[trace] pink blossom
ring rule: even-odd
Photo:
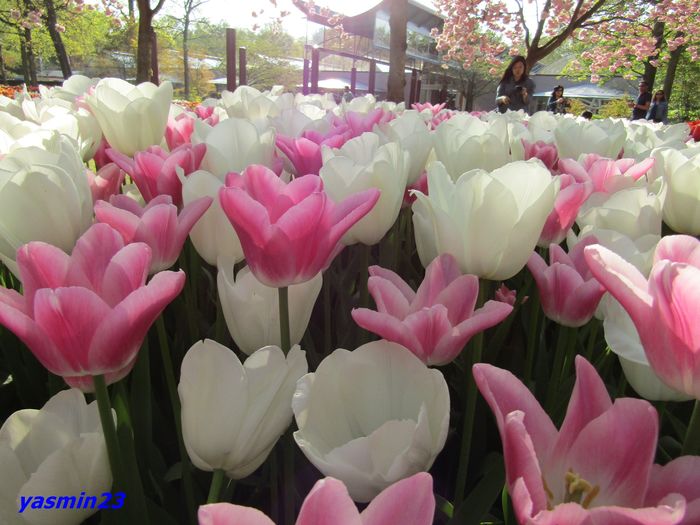
[[[195,145],[183,144],[169,153],[156,146],[151,146],[145,151],[136,153],[133,160],[127,156],[111,148],[107,150],[107,155],[135,180],[134,181],[146,202],[150,201],[161,194],[169,195],[178,207],[182,205],[182,185],[177,172],[177,168],[181,168],[186,176],[198,169],[206,152],[206,144]]]
[[[212,201],[212,197],[204,197],[195,200],[186,205],[179,214],[169,195],[159,195],[153,199],[143,208],[136,201],[125,195],[114,195],[109,202],[100,201],[95,204],[95,216],[97,221],[108,224],[120,233],[125,243],[144,242],[151,248],[152,255],[149,273],[153,274],[171,267],[175,263],[192,228],[209,207]]]
[[[92,375],[104,374],[107,385],[118,381],[129,373],[135,362],[138,351],[149,328],[164,308],[180,293],[186,279],[183,272],[159,272],[146,284],[151,255],[151,249],[144,243],[125,244],[117,231],[105,224],[94,224],[77,242],[70,256],[54,246],[41,242],[31,242],[18,249],[16,258],[25,295],[0,287],[0,323],[15,333],[50,372],[62,376],[69,385],[87,391],[93,390]]]
[[[425,278],[415,293],[395,272],[376,266],[370,267],[369,290],[377,306],[377,311],[361,308],[352,310],[352,317],[359,326],[377,334],[389,341],[403,345],[428,365],[442,365],[450,362],[457,357],[466,343],[476,334],[501,322],[512,310],[512,306],[498,301],[489,301],[482,307],[475,311],[479,285],[478,278],[472,275],[462,275],[457,262],[451,254],[443,254],[432,261],[426,270]]]
[[[305,499],[300,510],[296,525],[432,525],[436,499],[432,491],[432,477],[427,473],[419,473],[395,483],[385,489],[360,513],[351,499],[345,486],[340,480],[329,477],[317,481]],[[225,503],[200,506],[198,516],[200,525],[274,525],[273,521],[256,509]]]
[[[592,275],[584,258],[583,251],[586,246],[598,242],[593,235],[578,242],[568,255],[559,245],[551,244],[549,248],[550,262],[549,267],[545,262],[536,252],[532,254],[527,264],[537,284],[543,310],[547,317],[564,326],[575,327],[583,326],[591,319],[605,291],[603,287]]]
[[[538,141],[531,143],[523,138],[521,140],[524,150],[524,160],[528,160],[532,158],[537,158],[541,160],[550,171],[555,171],[558,160],[558,152],[556,146],[553,144],[542,141]]]
[[[637,180],[643,176],[653,167],[655,161],[652,157],[637,163],[634,159],[626,158],[615,160],[602,157],[596,154],[587,154],[578,162],[572,159],[560,159],[559,166],[560,172],[572,175],[578,183],[590,181],[593,185],[593,192],[599,192],[610,194],[632,186]]]
[[[585,257],[593,274],[602,284],[621,304],[633,320],[646,355],[652,368],[662,381],[672,388],[700,400],[700,286],[700,242],[693,237],[681,235],[663,237],[655,251],[653,266],[648,280],[632,265],[613,252],[599,245],[591,246],[585,250]]]
[[[586,525],[594,523],[636,525],[692,524],[696,521],[684,521],[687,502],[689,509],[700,503],[697,499],[700,474],[698,458],[686,456],[677,460],[685,476],[671,481],[672,469],[653,465],[658,435],[658,416],[652,405],[644,400],[628,398],[619,399],[612,403],[604,384],[593,367],[582,356],[576,356],[577,378],[564,421],[559,431],[525,385],[509,372],[487,364],[474,364],[473,373],[478,387],[494,413],[503,444],[506,466],[506,479],[518,522],[534,525]],[[653,479],[651,474],[666,470],[664,479]]]
[[[562,242],[573,225],[581,207],[589,197],[594,189],[591,181],[577,182],[573,175],[563,174],[558,176],[560,183],[560,190],[556,197],[553,209],[546,220],[538,242],[538,246],[545,247],[552,243],[557,244]]]
[[[500,287],[496,288],[494,299],[497,301],[508,304],[511,306],[515,305],[517,294],[516,290],[512,290],[507,287],[505,283],[501,283]]]
[[[89,170],[86,171],[92,195],[93,204],[99,200],[107,200],[113,195],[118,194],[124,178],[124,173],[115,163],[109,163],[100,168],[96,174]]]
[[[227,176],[226,185],[219,193],[221,206],[238,234],[249,267],[258,280],[267,286],[280,287],[307,281],[326,268],[343,247],[340,241],[347,230],[370,211],[379,197],[379,190],[373,189],[355,194],[336,204],[323,192],[323,184],[320,177],[308,175],[296,178],[287,185],[269,169],[260,165],[251,165],[240,175],[233,172]]]

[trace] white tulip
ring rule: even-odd
[[[226,111],[229,117],[244,119],[254,124],[261,133],[267,129],[270,119],[275,117],[280,113],[280,109],[267,94],[263,93],[252,87],[243,85],[236,88],[235,92],[223,91],[221,97],[221,105]]]
[[[474,169],[480,169],[492,171],[505,165],[510,161],[509,145],[507,132],[508,120],[504,118],[499,118],[490,123],[481,120],[468,114],[460,113],[440,123],[435,132],[434,139],[434,145],[436,157],[444,166],[447,171],[454,180],[467,171]]]
[[[201,168],[214,174],[223,181],[228,172],[241,172],[248,166],[252,164],[260,164],[272,168],[275,149],[275,130],[269,129],[261,133],[256,126],[247,120],[238,118],[228,118],[209,129],[201,141],[207,145],[207,151],[202,161]],[[192,135],[193,143],[198,143],[201,139]]]
[[[663,218],[665,223],[676,232],[695,236],[700,235],[700,150],[686,149],[678,151],[673,149],[664,148],[653,151],[652,156],[656,161],[654,171],[661,174],[665,182],[665,199],[663,207]]]
[[[379,242],[394,224],[400,211],[406,186],[408,173],[408,156],[397,143],[379,144],[379,138],[375,133],[367,132],[358,137],[348,140],[341,149],[322,148],[323,164],[320,173],[325,192],[337,203],[351,195],[374,187],[381,191],[379,199],[370,212],[353,226],[343,237],[343,243],[347,245],[361,243],[370,246]]]
[[[186,177],[181,177],[183,203],[185,207],[191,202],[205,196],[213,197],[212,203],[203,216],[199,219],[190,232],[190,238],[199,255],[211,265],[216,265],[219,258],[233,261],[234,263],[243,260],[244,256],[240,242],[234,228],[221,207],[218,195],[223,183],[219,178],[204,170],[199,170]]]
[[[281,346],[279,319],[278,289],[266,286],[258,281],[247,266],[240,270],[233,279],[233,262],[219,259],[217,280],[218,292],[224,315],[229,331],[239,349],[248,355],[265,346],[272,345]],[[288,287],[290,335],[292,345],[298,344],[306,331],[315,303],[322,286],[322,276],[320,272],[311,280]]]
[[[173,92],[171,82],[163,82],[160,87],[148,82],[135,86],[123,80],[114,78],[105,78],[96,85],[93,93],[86,94],[85,98],[91,110],[97,119],[106,139],[113,148],[126,155],[132,156],[137,152],[142,151],[153,145],[160,145],[163,139]]]
[[[234,352],[212,340],[204,340],[196,343],[189,349],[182,362],[178,391],[182,406],[182,432],[188,454],[196,468],[208,471],[223,469],[229,478],[240,479],[251,474],[263,463],[279,438],[290,425],[292,418],[291,402],[297,380],[307,372],[306,354],[295,345],[286,357],[279,348],[272,346],[265,347],[255,352],[242,364]]]
[[[634,187],[618,191],[609,196],[599,194],[601,201],[589,200],[581,209],[576,221],[580,228],[588,226],[595,229],[604,229],[615,230],[633,239],[637,239],[645,235],[660,235],[662,219],[662,199],[657,195],[651,192],[645,187]]]
[[[17,248],[30,241],[42,241],[52,244],[69,253],[77,240],[92,223],[92,197],[84,166],[71,140],[55,132],[45,132],[40,136],[24,138],[40,138],[42,147],[31,146],[22,148],[20,144],[0,161],[0,250],[0,258],[16,276],[17,274],[15,259]]]
[[[391,121],[375,126],[375,131],[382,138],[383,142],[394,142],[399,144],[403,150],[409,154],[408,173],[407,185],[410,186],[416,182],[425,169],[428,157],[433,147],[433,136],[422,117],[417,111],[411,110],[404,113]]]
[[[526,263],[536,245],[547,217],[553,208],[559,184],[539,160],[535,159],[526,162],[520,161],[511,163],[490,173],[480,170],[473,170],[463,174],[455,183],[440,162],[432,163],[428,169],[429,196],[415,191],[417,199],[413,206],[413,219],[418,253],[422,264],[426,266],[439,254],[450,253],[458,260],[462,272],[493,280],[505,280],[516,274]]]
[[[7,419],[0,430],[0,522],[6,525],[24,524],[43,525],[77,525],[96,512],[98,508],[81,508],[77,508],[77,500],[73,508],[47,509],[32,508],[32,504],[43,506],[48,496],[76,496],[76,501],[82,491],[87,496],[95,496],[97,502],[102,502],[102,492],[110,490],[112,479],[96,401],[86,404],[83,394],[77,389],[61,391],[54,396],[40,410],[28,409],[17,411]],[[19,513],[22,503],[26,508]]]
[[[392,483],[430,468],[445,442],[449,425],[450,405],[448,387],[440,371],[428,368],[408,350],[397,344],[382,340],[366,344],[353,351],[338,349],[322,361],[315,373],[307,374],[298,381],[292,407],[299,430],[294,433],[295,440],[308,459],[326,476],[331,476],[343,481],[354,501],[367,502]]]
[[[555,139],[560,158],[570,158],[577,159],[581,154],[590,153],[595,153],[605,157],[616,159],[624,145],[627,134],[624,125],[620,122],[615,122],[609,119],[598,121],[583,121],[571,119],[562,119],[554,130]]]

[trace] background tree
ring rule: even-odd
[[[389,21],[390,29],[390,45],[389,70],[387,92],[387,100],[395,102],[404,102],[405,72],[407,41],[408,7],[408,0],[389,0],[390,4],[390,17]]]
[[[153,26],[153,17],[160,11],[166,0],[157,0],[157,3],[152,7],[152,0],[137,0],[137,5],[139,14],[137,51],[136,64],[136,83],[146,82],[151,79],[152,72],[151,51],[155,33]]]

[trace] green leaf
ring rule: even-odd
[[[487,516],[494,502],[500,497],[505,481],[505,474],[503,458],[500,454],[491,454],[484,460],[484,473],[481,479],[461,504],[452,518],[447,525],[479,525],[486,515]]]

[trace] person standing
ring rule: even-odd
[[[566,114],[566,108],[570,107],[570,104],[568,100],[563,97],[564,91],[563,86],[559,85],[554,88],[548,101],[547,110],[556,114]]]
[[[521,109],[529,113],[530,99],[535,89],[535,84],[528,76],[526,60],[523,56],[518,55],[514,57],[505,71],[497,89],[496,102],[498,111],[504,113],[508,110],[517,111]]]
[[[657,123],[666,123],[668,115],[668,103],[663,90],[658,90],[655,94],[645,118]]]
[[[341,99],[345,102],[349,102],[354,99],[354,95],[351,90],[349,85],[348,87],[347,84],[344,88],[344,93]]]
[[[634,103],[630,102],[629,106],[632,110],[630,120],[634,120],[645,119],[647,112],[649,109],[652,97],[647,82],[643,81],[640,81],[639,86],[639,93]]]

